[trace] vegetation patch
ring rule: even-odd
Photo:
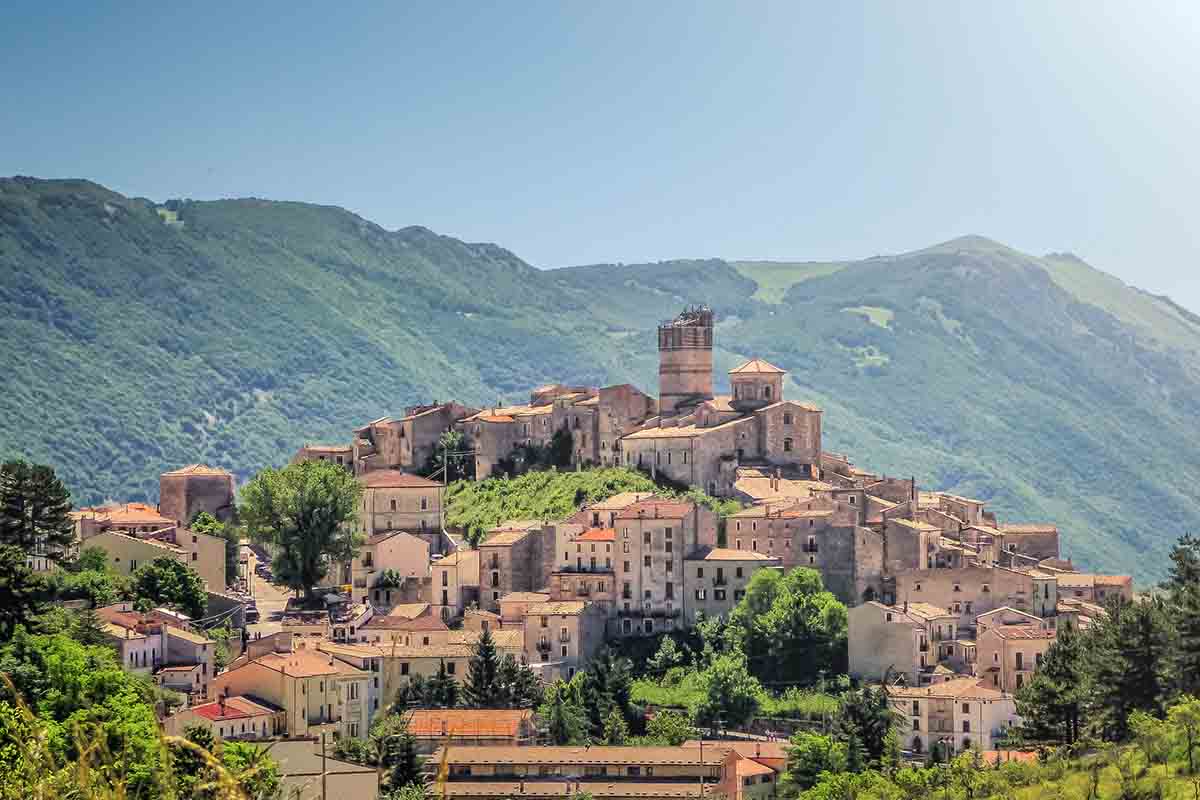
[[[864,317],[872,324],[885,329],[890,329],[894,316],[894,312],[887,308],[871,306],[857,306],[841,309],[845,313],[857,314]]]

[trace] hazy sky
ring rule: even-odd
[[[390,229],[416,223],[468,240],[498,242],[537,266],[692,257],[808,259],[860,257],[914,249],[969,232],[986,235],[1032,253],[1071,250],[1103,269],[1200,310],[1200,226],[1197,221],[1200,127],[1200,3],[1097,2],[812,4],[735,2],[365,3],[228,3],[6,2],[0,9],[0,174],[89,178],[127,194],[154,198],[252,196],[340,204]]]

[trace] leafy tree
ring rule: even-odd
[[[38,610],[45,595],[45,583],[28,568],[25,551],[21,548],[13,545],[1,545],[0,550],[0,639],[8,638],[16,627]]]
[[[546,690],[543,705],[539,707],[538,714],[547,727],[550,743],[556,745],[575,745],[584,744],[587,740],[588,721],[582,698],[582,672],[569,682],[560,679]]]
[[[664,674],[670,669],[677,666],[681,666],[687,661],[687,655],[672,636],[667,635],[662,637],[658,650],[647,662],[647,667],[650,672],[660,675]]]
[[[48,593],[58,600],[87,600],[92,607],[101,607],[130,596],[132,591],[130,578],[114,573],[110,568],[73,571],[65,569],[51,572],[45,578]],[[96,563],[94,559],[89,559],[88,564]],[[87,548],[85,552],[95,550],[95,548]]]
[[[314,598],[313,589],[327,574],[330,562],[347,562],[353,557],[359,542],[351,524],[356,518],[362,488],[356,479],[343,468],[326,461],[308,461],[277,469],[267,469],[255,476],[243,489],[239,511],[250,536],[257,541],[274,545],[278,551],[273,563],[274,572],[284,584],[296,591],[302,591],[310,603]]]
[[[463,480],[472,480],[475,476],[475,464],[473,456],[469,453],[465,436],[458,430],[448,430],[441,434],[435,449],[421,473],[429,477],[439,472],[445,467],[446,473],[444,479],[447,483]]]
[[[108,572],[110,568],[107,552],[103,548],[92,546],[86,546],[81,549],[78,557],[73,564],[69,565],[68,569],[73,572]]]
[[[696,622],[695,628],[701,643],[701,648],[698,660],[698,666],[705,667],[710,664],[719,655],[727,651],[729,643],[727,635],[728,626],[725,620],[719,616],[700,616]]]
[[[220,762],[227,772],[234,777],[247,800],[270,800],[279,796],[282,785],[282,778],[279,765],[266,749],[246,742],[226,741],[220,745]]]
[[[1200,700],[1192,696],[1184,696],[1168,710],[1168,722],[1179,732],[1184,747],[1188,773],[1195,776],[1198,772],[1197,751],[1200,747]]]
[[[1129,716],[1138,709],[1160,716],[1170,683],[1171,639],[1170,621],[1160,601],[1147,599],[1137,602],[1117,601],[1107,606],[1108,613],[1094,624],[1089,636],[1090,684],[1092,688],[1088,712],[1101,733],[1111,741],[1124,740],[1128,735]]]
[[[746,660],[740,653],[730,653],[716,658],[704,673],[705,696],[696,712],[697,720],[701,725],[708,727],[737,727],[749,721],[758,711],[763,690],[757,679],[749,671]]]
[[[573,444],[573,435],[565,425],[553,434],[549,447],[548,457],[551,465],[559,467],[568,467],[572,464]]]
[[[823,773],[839,773],[847,771],[847,745],[831,736],[803,731],[799,731],[790,738],[790,746],[787,751],[787,763],[781,780],[784,792],[808,790],[817,784]]]
[[[103,626],[103,621],[93,609],[74,611],[58,606],[54,606],[28,620],[28,627],[31,633],[38,635],[47,635],[64,634],[83,645],[109,645],[110,639]]]
[[[472,653],[468,666],[468,674],[464,683],[463,691],[464,699],[469,706],[479,708],[495,708],[504,700],[500,695],[499,685],[500,660],[490,630],[484,629],[472,647]]]
[[[601,740],[606,745],[625,745],[630,737],[629,727],[622,712],[614,705],[605,720]]]
[[[655,712],[647,723],[647,729],[645,739],[647,744],[667,746],[678,746],[689,740],[697,737],[698,733],[696,729],[684,714],[670,710]]]
[[[846,607],[824,588],[820,575],[816,570],[797,568],[784,574],[771,570],[759,570],[751,580],[744,597],[730,615],[727,637],[744,653],[754,674],[764,681],[815,681],[822,673],[837,674],[845,672],[847,655],[846,647],[847,615]]]
[[[199,575],[188,566],[168,556],[155,558],[151,563],[138,568],[133,575],[133,592],[138,599],[147,601],[155,606],[164,605],[174,608],[195,619],[203,617],[207,606],[207,592]]]
[[[51,467],[15,460],[0,465],[0,545],[12,545],[28,553],[37,544],[45,545],[47,557],[56,559],[64,557],[74,542],[74,523],[69,514],[71,510],[70,495]]]
[[[222,624],[206,630],[207,636],[214,641],[213,668],[216,673],[225,669],[229,662],[231,654],[229,644],[233,634],[233,630],[228,620]]]
[[[1073,745],[1081,736],[1088,690],[1087,686],[1086,637],[1074,631],[1068,623],[1059,629],[1055,641],[1045,653],[1041,666],[1029,682],[1016,693],[1017,710],[1024,722],[1025,736],[1035,740],[1049,740]]]

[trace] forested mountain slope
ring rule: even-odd
[[[466,243],[416,227],[390,232],[339,208],[254,200],[171,203],[183,224],[166,224],[157,206],[84,182],[19,179],[0,180],[0,349],[0,455],[21,455],[56,465],[79,501],[155,498],[158,471],[195,460],[224,465],[243,477],[264,465],[284,462],[304,440],[346,441],[353,426],[416,402],[452,398],[479,404],[519,397],[539,382],[632,382],[656,391],[655,324],[687,302],[708,302],[718,312],[717,359],[721,372],[752,353],[790,370],[789,394],[824,406],[827,448],[847,452],[863,465],[989,500],[1006,519],[1055,520],[1063,530],[1066,553],[1084,565],[1154,577],[1162,573],[1168,543],[1200,522],[1190,494],[1200,481],[1197,431],[1200,324],[1191,313],[1104,275],[1068,254],[1034,258],[974,236],[908,254],[849,263],[677,261],[651,265],[598,265],[540,272],[497,245]]]

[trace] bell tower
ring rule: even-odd
[[[687,306],[676,318],[661,323],[658,328],[658,345],[660,356],[659,376],[660,386],[659,411],[664,417],[684,413],[700,403],[713,398],[713,358],[712,354],[713,334],[713,312],[705,305]]]

